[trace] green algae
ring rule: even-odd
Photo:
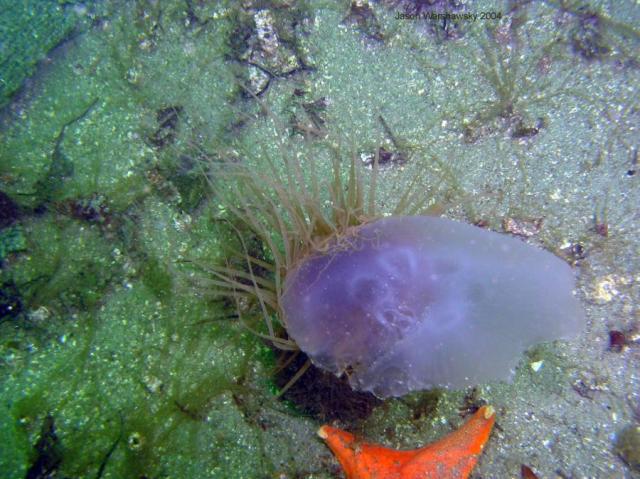
[[[26,241],[23,230],[19,225],[5,228],[0,231],[0,264],[6,259],[9,254],[26,250]]]
[[[0,22],[0,35],[3,45],[0,56],[0,107],[4,106],[9,102],[11,97],[20,87],[25,79],[33,73],[36,68],[37,63],[43,59],[49,50],[65,39],[76,25],[78,18],[72,10],[71,5],[65,6],[56,2],[48,2],[34,1],[19,3],[8,0],[1,2],[0,9],[3,13]]]
[[[19,431],[33,439],[44,410],[56,418],[58,436],[65,451],[62,469],[74,477],[95,473],[111,445],[119,436],[122,440],[111,459],[108,477],[120,477],[131,472],[160,474],[152,468],[164,463],[159,456],[166,452],[177,453],[174,467],[181,467],[194,461],[202,467],[205,455],[192,445],[201,442],[206,449],[213,440],[206,415],[216,416],[230,414],[225,392],[237,385],[238,378],[246,373],[247,357],[251,347],[229,347],[228,339],[238,346],[239,333],[222,333],[220,329],[191,324],[184,320],[190,315],[198,316],[204,311],[196,306],[161,307],[153,293],[142,286],[132,286],[112,295],[107,306],[94,317],[78,318],[67,325],[65,334],[45,352],[32,356],[30,366],[36,374],[23,377],[19,374],[7,382],[5,394],[21,392],[2,413],[10,418],[7,424],[22,424]],[[140,436],[140,445],[128,444],[135,433]],[[183,451],[175,447],[174,442],[187,446]],[[163,331],[160,337],[153,331]],[[128,311],[137,311],[133,317]]]
[[[11,277],[18,286],[25,303],[35,310],[43,306],[51,310],[59,311],[92,309],[104,294],[107,287],[116,279],[119,267],[112,257],[112,245],[100,235],[97,227],[86,226],[74,221],[57,221],[53,218],[27,222],[23,225],[25,237],[25,253],[14,260],[11,270]],[[73,251],[74,255],[69,255],[69,251]],[[47,238],[43,243],[42,238]]]

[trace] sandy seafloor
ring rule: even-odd
[[[575,268],[577,295],[586,312],[586,326],[573,340],[541,345],[523,355],[512,381],[478,385],[474,398],[495,406],[498,423],[472,478],[519,478],[522,463],[542,478],[640,478],[638,451],[623,459],[617,446],[621,431],[640,425],[640,208],[638,150],[640,146],[640,7],[635,1],[569,2],[410,2],[398,1],[220,2],[147,1],[69,2],[43,10],[34,3],[1,11],[3,97],[0,156],[2,294],[0,298],[0,477],[342,478],[335,460],[315,434],[322,419],[274,397],[274,352],[230,318],[233,309],[193,290],[182,267],[183,260],[219,261],[221,237],[212,218],[224,215],[204,179],[205,162],[232,157],[260,168],[266,154],[278,161],[277,142],[299,155],[315,155],[314,142],[333,141],[367,161],[380,146],[390,153],[379,177],[381,210],[388,211],[404,185],[418,174],[424,194],[441,215],[515,235],[566,258]],[[422,395],[384,401],[368,417],[341,424],[370,440],[405,449],[432,441],[461,423],[459,411],[470,391],[444,392],[426,414],[415,413]],[[423,13],[471,14],[464,19],[399,19],[397,14],[417,8]],[[252,93],[279,118],[276,128],[261,117]],[[320,178],[329,179],[328,159],[318,156]],[[7,92],[9,72],[20,87]]]

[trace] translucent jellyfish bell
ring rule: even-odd
[[[347,248],[342,244],[327,253],[310,256],[287,275],[282,302],[288,333],[316,365],[339,375],[347,371],[353,389],[371,391],[380,397],[399,396],[411,391],[435,387],[460,388],[490,380],[508,379],[526,349],[540,342],[574,337],[582,330],[585,321],[584,312],[573,294],[574,274],[566,263],[552,254],[512,237],[442,218],[416,216],[386,218],[361,226],[349,240]]]

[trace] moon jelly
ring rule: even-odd
[[[523,352],[529,347],[540,342],[574,337],[580,332],[585,321],[584,312],[573,294],[574,276],[571,267],[551,253],[512,237],[443,218],[423,216],[405,216],[382,219],[361,226],[335,244],[325,253],[312,255],[287,274],[281,303],[289,334],[316,365],[338,375],[346,374],[353,388],[372,392],[380,397],[400,396],[411,391],[433,387],[460,388],[487,381],[509,379]]]

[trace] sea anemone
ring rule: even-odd
[[[226,263],[206,266],[210,277],[206,284],[216,294],[234,301],[240,321],[253,332],[284,351],[303,350],[314,364],[339,376],[345,375],[355,390],[370,391],[382,398],[436,386],[458,388],[488,380],[509,378],[523,351],[537,342],[573,336],[581,330],[585,317],[572,292],[574,280],[570,266],[554,255],[515,238],[451,220],[426,215],[429,197],[418,188],[422,179],[415,175],[383,218],[376,201],[380,159],[377,153],[368,171],[354,152],[345,159],[342,148],[324,139],[332,164],[330,181],[323,181],[318,156],[299,156],[278,141],[280,160],[265,156],[263,165],[252,165],[237,156],[231,161],[212,162],[207,176],[240,248],[228,251]],[[257,328],[245,316],[257,307],[265,327]],[[284,389],[299,378],[311,363],[307,362]],[[270,121],[277,125],[278,119],[263,106]],[[262,248],[249,246],[257,238]]]

